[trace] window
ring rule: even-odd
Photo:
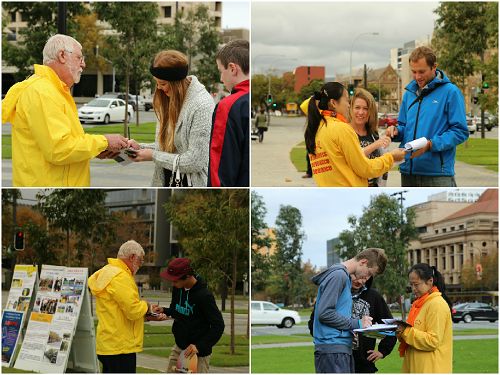
[[[455,229],[455,228],[453,225],[450,229],[450,231],[454,231]]]
[[[483,242],[482,245],[484,247],[486,247],[487,243],[485,242]]]
[[[459,230],[463,230],[464,229],[464,225],[462,224],[460,225],[459,226]]]
[[[446,228],[442,228],[442,233],[446,233],[447,229]]]
[[[260,303],[256,303],[252,302],[251,305],[251,309],[254,310],[260,310]]]
[[[10,14],[11,18],[11,22],[16,22],[16,14],[17,13],[13,12],[11,13]]]
[[[165,6],[164,8],[163,6],[164,12],[164,18],[171,18],[172,16],[172,7],[170,6]]]
[[[263,309],[267,311],[275,311],[279,308],[277,306],[271,303],[263,303]]]

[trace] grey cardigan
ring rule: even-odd
[[[189,76],[191,81],[175,127],[174,142],[177,153],[181,155],[179,158],[179,169],[181,173],[190,173],[193,186],[200,187],[206,187],[208,175],[209,148],[212,120],[212,116],[215,106],[214,101],[203,85],[198,80],[195,76]],[[140,144],[141,148],[149,148],[154,150],[152,155],[155,166],[152,182],[152,186],[159,187],[164,186],[164,169],[173,170],[173,162],[176,154],[160,151],[158,140],[159,124],[157,122],[155,143],[151,144]]]

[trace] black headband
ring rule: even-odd
[[[169,81],[178,81],[186,78],[188,71],[188,66],[178,67],[155,67],[151,64],[150,70],[151,74],[155,77],[162,80]]]

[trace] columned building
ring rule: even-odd
[[[463,266],[467,264],[475,266],[481,263],[481,258],[498,252],[498,189],[488,189],[480,197],[475,203],[445,202],[439,202],[433,201],[414,206],[416,214],[416,225],[420,233],[419,238],[411,242],[408,252],[408,260],[410,264],[425,263],[435,266],[443,275],[449,291],[461,291],[461,274]]]

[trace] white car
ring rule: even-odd
[[[98,98],[91,101],[78,109],[78,115],[81,122],[101,122],[105,124],[112,122],[123,122],[125,117],[125,101],[120,99],[112,98]],[[131,104],[128,104],[128,118],[132,119],[135,113]]]
[[[251,301],[251,325],[275,325],[279,328],[291,328],[295,324],[299,324],[302,322],[298,312],[291,310],[283,309],[270,302],[262,301]]]

